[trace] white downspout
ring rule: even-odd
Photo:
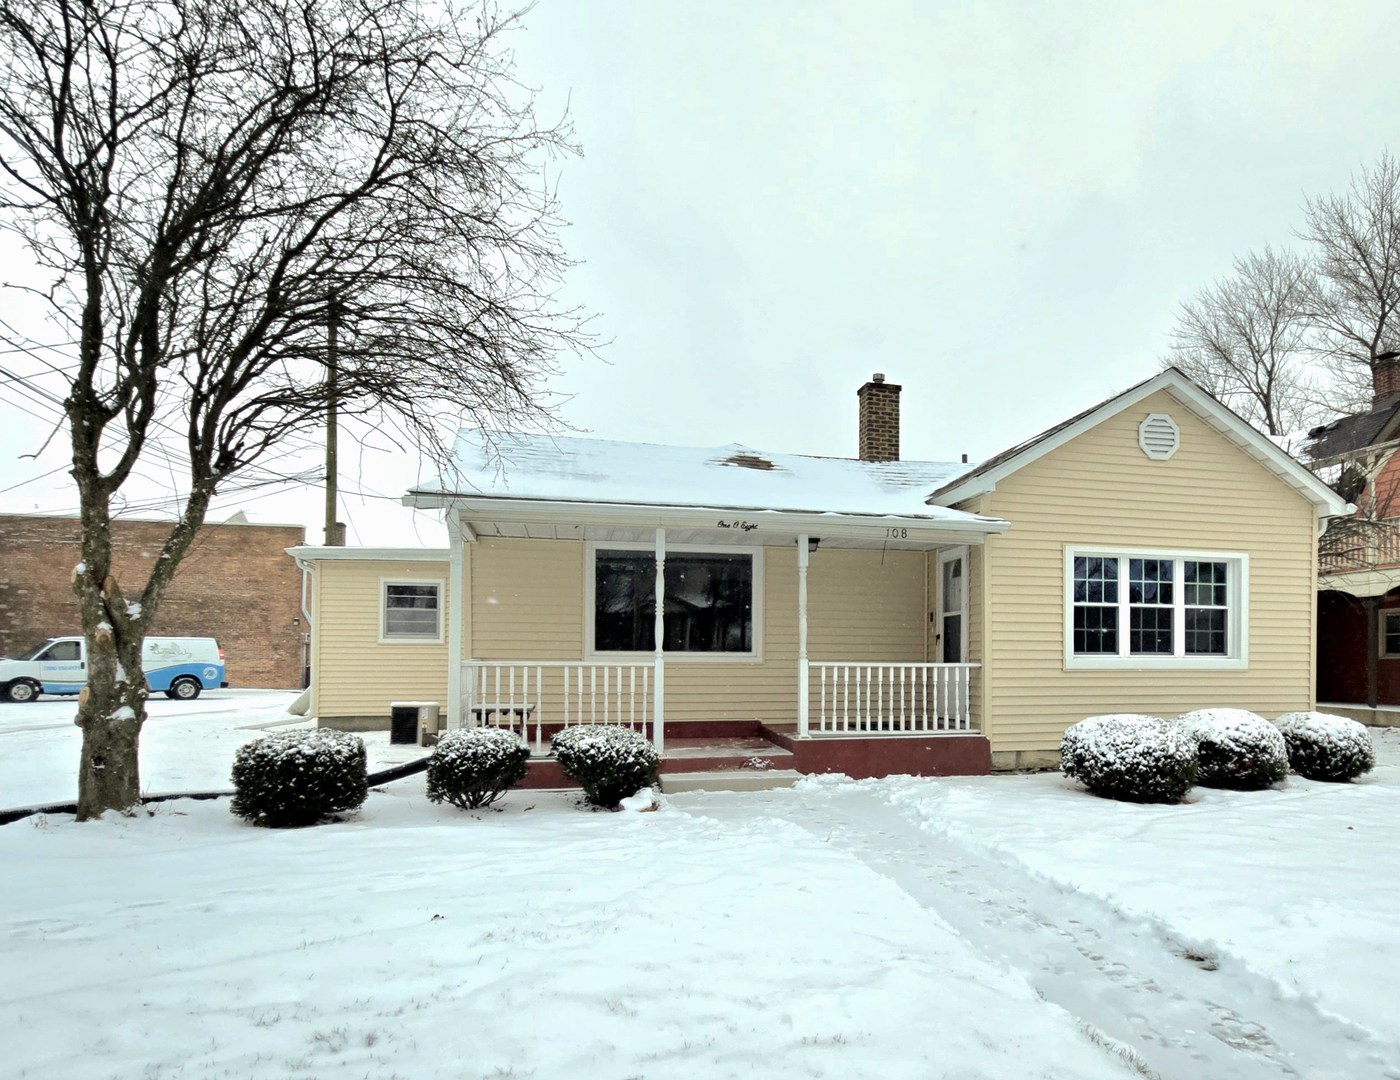
[[[458,511],[454,508],[448,511],[446,518],[449,542],[449,570],[448,679],[447,730],[459,730],[462,726],[462,687],[464,608],[463,568],[464,554],[464,538]]]
[[[664,620],[666,536],[664,528],[657,528],[655,534],[655,585],[653,719],[653,741],[659,755],[664,753]]]

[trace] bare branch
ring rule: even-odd
[[[281,439],[320,427],[331,397],[325,329],[329,302],[338,306],[343,325],[335,385],[342,413],[377,416],[410,434],[430,459],[447,456],[441,437],[465,417],[486,428],[549,422],[543,389],[558,350],[591,347],[582,318],[554,300],[568,261],[559,243],[557,206],[542,169],[552,157],[574,151],[568,124],[538,124],[530,95],[515,80],[502,36],[519,17],[406,0],[0,0],[0,225],[18,232],[55,282],[45,293],[76,341],[64,406],[84,527],[84,571],[75,583],[93,657],[89,700],[79,713],[86,744],[81,786],[84,816],[136,794],[134,759],[115,789],[92,764],[98,739],[117,746],[126,705],[141,720],[140,638],[218,488],[258,465]],[[109,521],[127,482],[158,440],[175,432],[183,443],[185,507],[147,581],[135,592],[110,581]]]

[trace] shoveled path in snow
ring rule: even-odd
[[[767,814],[793,822],[857,858],[947,922],[984,955],[1020,972],[1035,990],[1117,1046],[1145,1077],[1167,1080],[1304,1078],[1310,1080],[1400,1080],[1400,1050],[1280,989],[1233,958],[1204,955],[1148,923],[1131,920],[1095,898],[1039,879],[1020,867],[965,848],[948,835],[926,830],[871,786],[847,783],[746,795],[744,799],[699,793],[673,797],[675,807],[719,819]]]

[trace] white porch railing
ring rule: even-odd
[[[535,753],[547,752],[546,730],[585,724],[617,725],[632,728],[661,746],[662,738],[652,719],[653,662],[633,663],[560,661],[465,661],[462,666],[462,726],[492,726],[515,731]]]
[[[952,733],[972,731],[970,703],[971,671],[981,665],[968,663],[906,664],[811,662],[809,668],[812,685],[809,692],[812,711],[809,731],[813,734],[885,734]]]

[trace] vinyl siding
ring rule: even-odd
[[[586,618],[584,578],[588,548],[583,542],[485,538],[472,546],[472,637],[468,652],[477,659],[582,659]],[[925,555],[920,552],[817,550],[809,564],[809,657],[813,660],[923,661],[925,645]],[[795,549],[763,548],[762,661],[688,660],[669,654],[666,665],[665,713],[667,724],[714,720],[754,720],[777,723],[795,723],[797,699],[797,570]]]
[[[1141,712],[1168,717],[1203,706],[1235,706],[1271,716],[1313,704],[1316,515],[1310,503],[1163,391],[1095,427],[999,482],[980,508],[1012,521],[1010,532],[989,538],[976,598],[990,632],[984,649],[987,727],[994,751],[1055,750],[1065,726],[1089,715],[1107,712]],[[1243,670],[1066,670],[1064,661],[1065,549],[1068,544],[1248,553],[1249,559],[1248,667]],[[1150,461],[1137,446],[1137,425],[1152,411],[1170,414],[1180,427],[1180,449],[1169,461]]]
[[[316,563],[313,600],[313,713],[320,717],[389,717],[389,702],[405,700],[437,701],[447,708],[447,620],[451,619],[447,563],[381,561],[327,560]],[[380,580],[441,582],[443,641],[439,643],[379,642]]]

